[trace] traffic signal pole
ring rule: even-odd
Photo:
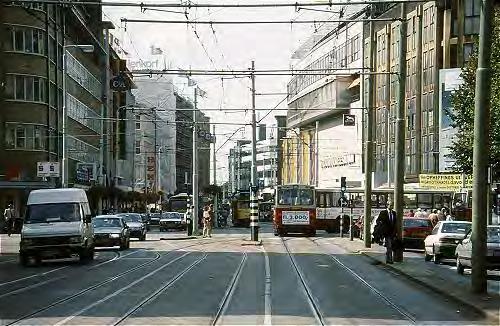
[[[476,73],[476,83],[474,117],[473,174],[472,211],[472,234],[471,238],[472,244],[472,267],[471,282],[472,292],[477,293],[487,293],[487,273],[486,266],[487,242],[487,219],[489,207],[487,198],[489,197],[488,180],[488,163],[490,151],[489,146],[491,75],[490,76],[491,60],[492,27],[493,15],[493,0],[482,0],[480,20],[480,32],[478,60],[478,67]]]
[[[252,144],[251,155],[252,160],[251,163],[251,178],[250,201],[250,217],[251,239],[253,241],[258,241],[258,233],[259,225],[258,216],[257,179],[256,144],[256,122],[255,93],[255,76],[252,72],[251,79],[252,87],[252,135],[251,146]],[[252,60],[251,69],[253,72],[255,69],[255,64]]]

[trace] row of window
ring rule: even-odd
[[[335,47],[334,49],[304,68],[304,70],[311,70],[315,71],[323,69],[326,71],[340,68],[344,68],[351,63],[359,59],[361,46],[360,41],[360,36],[356,35],[340,45]],[[325,77],[326,76],[318,71],[318,74],[312,73],[308,75],[302,75],[294,76],[288,84],[288,93],[290,97],[296,95],[303,89],[317,81]]]
[[[101,125],[102,121],[100,119],[101,117],[95,111],[88,107],[73,96],[68,94],[67,97],[67,113],[69,117],[83,125],[84,125],[96,132],[100,133],[101,129]]]
[[[45,126],[28,124],[10,123],[6,123],[5,138],[5,145],[7,149],[39,150],[45,150],[47,147],[47,129]]]
[[[87,68],[86,68],[74,57],[70,54],[68,52],[66,58],[67,74],[91,94],[98,99],[100,98],[102,89],[101,88],[101,84],[98,79],[93,76]]]
[[[44,55],[46,54],[45,43],[45,37],[46,33],[44,30],[36,28],[13,25],[9,25],[7,28],[10,37],[7,38],[6,47],[6,51],[14,51],[26,53],[32,53]]]
[[[46,103],[46,78],[37,76],[24,75],[6,74],[6,86],[5,90],[6,94],[6,99],[14,100],[35,102]]]
[[[82,162],[91,163],[95,163],[99,162],[99,149],[79,139],[72,136],[68,136],[67,141],[68,157],[74,160]]]

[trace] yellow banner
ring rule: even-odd
[[[458,190],[463,188],[462,179],[462,174],[419,174],[419,187],[425,189],[448,190]],[[472,176],[466,176],[465,184],[465,188],[472,188]]]

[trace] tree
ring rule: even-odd
[[[217,185],[212,184],[208,186],[206,186],[203,190],[203,191],[205,194],[209,194],[214,196],[222,193],[222,189],[221,187]]]
[[[452,103],[454,108],[452,112],[447,112],[453,121],[452,126],[458,130],[450,148],[451,152],[449,156],[455,160],[454,170],[468,174],[472,174],[473,158],[474,116],[474,105],[476,78],[476,71],[478,63],[478,54],[475,50],[466,65],[462,69],[463,84],[457,89],[452,98]],[[490,151],[489,164],[491,167],[494,180],[500,180],[500,10],[496,7],[494,18],[494,23],[493,38],[491,54],[491,107],[490,130]]]

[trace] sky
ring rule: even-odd
[[[112,34],[121,39],[123,48],[127,50],[130,56],[144,60],[151,58],[151,45],[162,50],[167,66],[174,68],[241,70],[250,68],[253,59],[256,69],[288,69],[292,63],[290,58],[292,54],[320,25],[306,24],[260,25],[217,25],[134,23],[121,23],[120,18],[134,19],[179,20],[186,20],[183,9],[164,8],[181,13],[158,12],[148,9],[141,11],[140,7],[103,7],[104,19],[112,21],[116,28]],[[227,156],[236,139],[250,139],[250,127],[245,127],[236,133],[231,140],[226,142],[227,138],[239,128],[241,123],[251,122],[251,113],[233,109],[251,109],[251,78],[222,79],[216,76],[195,76],[198,86],[206,92],[206,96],[199,100],[199,108],[216,123],[217,173],[217,183],[227,180],[228,176],[227,167],[228,163]],[[192,8],[187,10],[189,19],[214,20],[243,20],[248,21],[271,20],[303,20],[326,19],[336,14],[302,10],[297,11],[293,6],[283,8]],[[275,122],[274,115],[286,115],[286,106],[285,95],[256,96],[257,119],[259,120],[280,102],[278,109],[285,109],[271,112],[262,122],[270,125]],[[289,76],[256,76],[256,93],[285,93]],[[175,78],[175,84],[179,91],[187,96],[192,96],[192,88],[188,88],[184,78]],[[203,0],[202,3],[244,3],[244,1],[218,0]],[[338,7],[315,7],[315,9],[338,10]],[[279,0],[258,0],[260,4],[266,2],[275,3]],[[147,0],[148,3],[157,2],[165,4],[166,0]],[[282,0],[278,2],[296,2]],[[177,1],[168,0],[173,3]]]

